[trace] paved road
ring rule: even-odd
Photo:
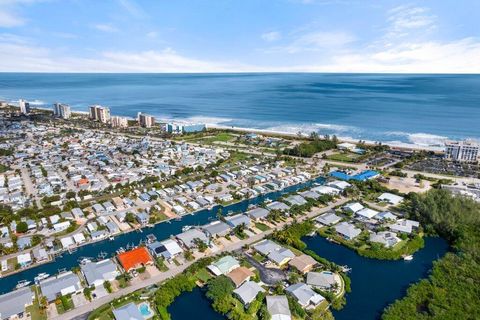
[[[173,268],[149,279],[134,284],[128,287],[93,301],[90,303],[53,318],[51,319],[59,320],[66,319],[83,318],[89,313],[103,305],[108,303],[117,298],[129,294],[142,288],[156,284],[183,272],[187,268],[195,262],[191,261],[179,266]],[[274,228],[227,246],[216,252],[208,255],[215,255],[223,252],[239,250],[245,245],[249,245],[262,239],[274,231],[283,227],[288,223],[286,222],[280,223]],[[298,219],[298,221],[302,221],[306,219],[311,218],[330,210],[335,207],[345,203],[350,200],[346,198],[342,198],[326,207],[315,209]]]

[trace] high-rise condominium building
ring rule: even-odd
[[[26,101],[22,99],[20,99],[19,102],[20,112],[23,114],[29,114],[30,112],[30,106],[29,102]]]
[[[90,106],[89,111],[90,119],[104,123],[108,123],[110,120],[110,110],[108,107],[104,107],[99,105],[94,105]]]
[[[479,149],[480,151],[480,143],[469,140],[465,140],[463,141],[445,141],[445,158],[449,160],[455,161],[466,162],[474,162],[478,161],[480,154]]]
[[[137,119],[140,126],[147,128],[154,126],[155,122],[155,118],[152,116],[139,112],[137,116]]]
[[[128,127],[128,118],[119,116],[112,116],[111,119],[111,123],[112,127],[120,128],[124,128]]]
[[[71,115],[71,110],[69,105],[59,103],[55,103],[53,106],[54,116],[59,117],[65,119],[69,119]]]

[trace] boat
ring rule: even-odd
[[[408,261],[414,260],[413,259],[413,255],[404,255],[403,258],[403,260]]]
[[[28,286],[31,282],[32,281],[22,280],[18,282],[15,288],[18,289]]]
[[[98,258],[101,259],[105,259],[106,255],[107,257],[108,255],[106,252],[102,251],[98,254]]]
[[[340,267],[342,272],[347,273],[351,271],[352,269],[346,265]]]
[[[47,273],[39,273],[34,279],[35,283],[37,283],[44,279],[48,278],[50,275]]]
[[[182,232],[185,232],[193,228],[193,226],[189,225],[185,225],[187,226],[182,227]]]
[[[112,241],[115,239],[114,236],[109,236],[109,240]]]
[[[79,263],[82,265],[84,265],[88,263],[89,262],[91,262],[91,259],[89,258],[84,257],[86,258],[79,259]]]

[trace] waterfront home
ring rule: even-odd
[[[211,272],[217,276],[221,275],[225,275],[229,273],[233,270],[241,266],[238,261],[238,260],[231,256],[224,256],[218,260],[207,267]]]
[[[363,209],[364,209],[364,206],[358,202],[353,202],[355,203],[350,203],[344,206],[343,205],[343,210],[347,212],[354,213]]]
[[[9,292],[0,296],[0,319],[10,319],[18,317],[23,319],[26,307],[32,305],[35,296],[33,292],[30,287],[25,287],[27,288],[23,288]]]
[[[135,215],[135,218],[139,224],[144,225],[148,224],[149,220],[149,215],[145,212],[140,212]]]
[[[48,260],[48,256],[47,252],[44,248],[38,247],[36,249],[35,247],[32,251],[33,256],[36,262],[42,262]]]
[[[68,249],[70,247],[74,245],[74,241],[72,237],[70,236],[62,238],[61,237],[60,241],[64,249]]]
[[[330,211],[323,214],[316,218],[315,217],[315,221],[325,226],[329,226],[334,225],[341,221],[341,217],[337,216],[334,211]]]
[[[369,208],[363,208],[363,209],[356,211],[355,214],[356,215],[361,218],[367,219],[371,219],[375,217],[379,212]]]
[[[107,202],[102,203],[103,206],[107,212],[111,212],[115,211],[115,207],[111,202],[107,201]]]
[[[334,181],[327,183],[327,186],[332,187],[338,189],[338,190],[343,192],[346,188],[348,188],[352,186],[351,184],[345,181],[339,180],[335,180],[337,181]]]
[[[153,261],[148,251],[145,247],[138,247],[138,248],[119,254],[117,258],[122,267],[126,272],[130,272],[132,270],[137,269],[141,267],[149,265],[153,265]]]
[[[311,190],[306,190],[308,191],[299,192],[299,194],[303,197],[307,199],[315,199],[313,200],[319,199],[321,195],[320,194],[316,192]]]
[[[288,197],[284,200],[286,201],[292,205],[303,205],[307,203],[307,201],[302,196],[298,195],[292,195]]]
[[[108,236],[108,232],[105,230],[97,230],[99,231],[95,231],[90,234],[91,239],[94,240],[94,241],[103,239],[107,237]]]
[[[80,280],[76,274],[70,271],[63,273],[56,276],[48,278],[44,280],[40,281],[39,285],[43,296],[50,302],[54,300],[59,296],[64,296],[69,294],[78,293],[83,290]]]
[[[305,254],[300,255],[293,258],[288,262],[289,266],[294,268],[300,272],[303,273],[309,272],[311,270],[318,264],[318,262],[310,256]]]
[[[334,227],[337,233],[341,235],[344,239],[349,240],[351,240],[355,238],[361,233],[361,229],[360,229],[356,227],[352,224],[345,222],[341,222]]]
[[[92,208],[96,214],[101,213],[105,211],[105,209],[101,204],[97,203],[93,205]]]
[[[399,219],[395,223],[388,225],[389,229],[395,232],[405,233],[406,234],[410,234],[420,226],[419,222],[411,220],[405,219]]]
[[[162,257],[170,261],[183,252],[183,250],[178,244],[176,241],[170,239],[160,242],[156,241],[147,245],[147,247],[153,256],[157,258]]]
[[[89,286],[93,286],[97,287],[102,286],[105,281],[113,281],[120,273],[117,269],[116,265],[113,261],[109,259],[105,259],[97,262],[93,262],[89,261],[81,265],[81,271],[84,276],[86,281]]]
[[[208,237],[217,237],[215,236],[221,237],[226,235],[230,232],[231,228],[231,227],[224,222],[220,221],[215,221],[211,223],[203,226],[200,228],[206,233]]]
[[[295,256],[292,251],[279,245],[274,242],[270,240],[264,240],[253,246],[256,251],[265,256],[272,262],[279,266],[281,266],[287,263]]]
[[[306,283],[311,286],[317,288],[321,290],[330,290],[335,287],[337,283],[336,278],[334,273],[330,271],[323,271],[321,272],[309,272],[307,275]]]
[[[270,315],[271,320],[291,320],[291,314],[287,297],[284,295],[279,296],[266,296],[267,310]]]
[[[253,301],[260,292],[265,292],[265,291],[260,285],[255,282],[251,281],[247,281],[242,285],[238,288],[233,291],[233,292],[244,305],[247,306]]]
[[[73,239],[77,245],[84,243],[86,241],[85,237],[83,233],[78,233],[74,235],[73,234]]]
[[[246,215],[242,214],[236,214],[238,215],[228,216],[225,219],[225,220],[227,224],[233,228],[237,227],[238,226],[243,225],[248,228],[250,226],[251,222],[250,218]]]
[[[388,248],[392,247],[401,241],[397,236],[398,235],[394,232],[388,231],[381,231],[383,232],[371,233],[370,236],[369,241],[372,242],[383,244],[384,246]]]
[[[234,284],[237,289],[240,286],[245,282],[250,280],[255,274],[249,269],[245,267],[240,266],[240,267],[234,269],[227,274],[226,275]]]
[[[397,205],[401,202],[402,202],[404,198],[400,196],[390,193],[382,193],[377,199],[380,201],[386,202],[392,205]]]
[[[206,235],[198,229],[193,228],[189,230],[188,230],[177,235],[176,236],[176,237],[186,248],[191,249],[196,247],[195,240],[196,239],[197,239],[205,243],[208,243],[208,239]]]
[[[253,209],[252,209],[246,212],[247,215],[251,217],[250,218],[254,220],[258,220],[266,218],[268,216],[269,212],[268,210],[260,207],[257,208]]]
[[[19,254],[17,257],[17,262],[20,266],[22,268],[29,266],[32,262],[32,258],[30,253],[22,253],[24,254]]]
[[[131,302],[123,306],[116,308],[113,309],[112,312],[115,318],[115,320],[143,320],[145,319],[141,312],[140,312],[138,307],[135,303]]]
[[[290,207],[286,204],[282,202],[275,201],[270,203],[266,206],[268,210],[272,210],[287,211]]]
[[[286,292],[295,298],[300,305],[305,308],[310,307],[314,307],[318,306],[321,302],[325,300],[325,298],[319,294],[314,291],[310,286],[304,283],[297,283],[286,288]]]

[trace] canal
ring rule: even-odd
[[[118,248],[130,245],[138,245],[140,241],[145,240],[147,234],[154,234],[160,240],[166,239],[173,235],[181,233],[184,226],[191,225],[197,226],[206,224],[215,219],[218,211],[221,207],[223,215],[232,212],[244,212],[248,209],[249,205],[259,205],[267,199],[274,200],[280,198],[283,194],[297,191],[304,188],[312,186],[315,183],[323,184],[326,180],[322,177],[318,177],[309,181],[288,187],[282,190],[265,194],[223,207],[219,206],[199,211],[192,215],[184,215],[181,220],[171,220],[157,224],[151,228],[147,228],[143,229],[143,233],[139,232],[130,232],[116,236],[114,240],[105,240],[89,244],[79,247],[77,251],[70,253],[66,252],[61,256],[57,257],[54,261],[44,264],[1,278],[0,279],[0,293],[5,293],[13,290],[19,281],[24,280],[33,281],[35,277],[40,273],[46,273],[53,275],[62,269],[68,270],[79,265],[79,260],[83,257],[97,258],[101,253],[106,253],[107,257],[114,256]]]
[[[384,308],[398,299],[404,296],[409,285],[427,277],[433,261],[443,256],[448,251],[448,243],[440,237],[425,237],[425,247],[414,254],[414,259],[410,261],[398,260],[379,260],[362,257],[355,252],[341,245],[330,242],[320,236],[306,237],[302,239],[308,247],[322,257],[339,265],[347,265],[352,269],[350,273],[352,291],[346,295],[347,303],[343,309],[339,311],[332,310],[336,320],[367,319],[379,319]]]

